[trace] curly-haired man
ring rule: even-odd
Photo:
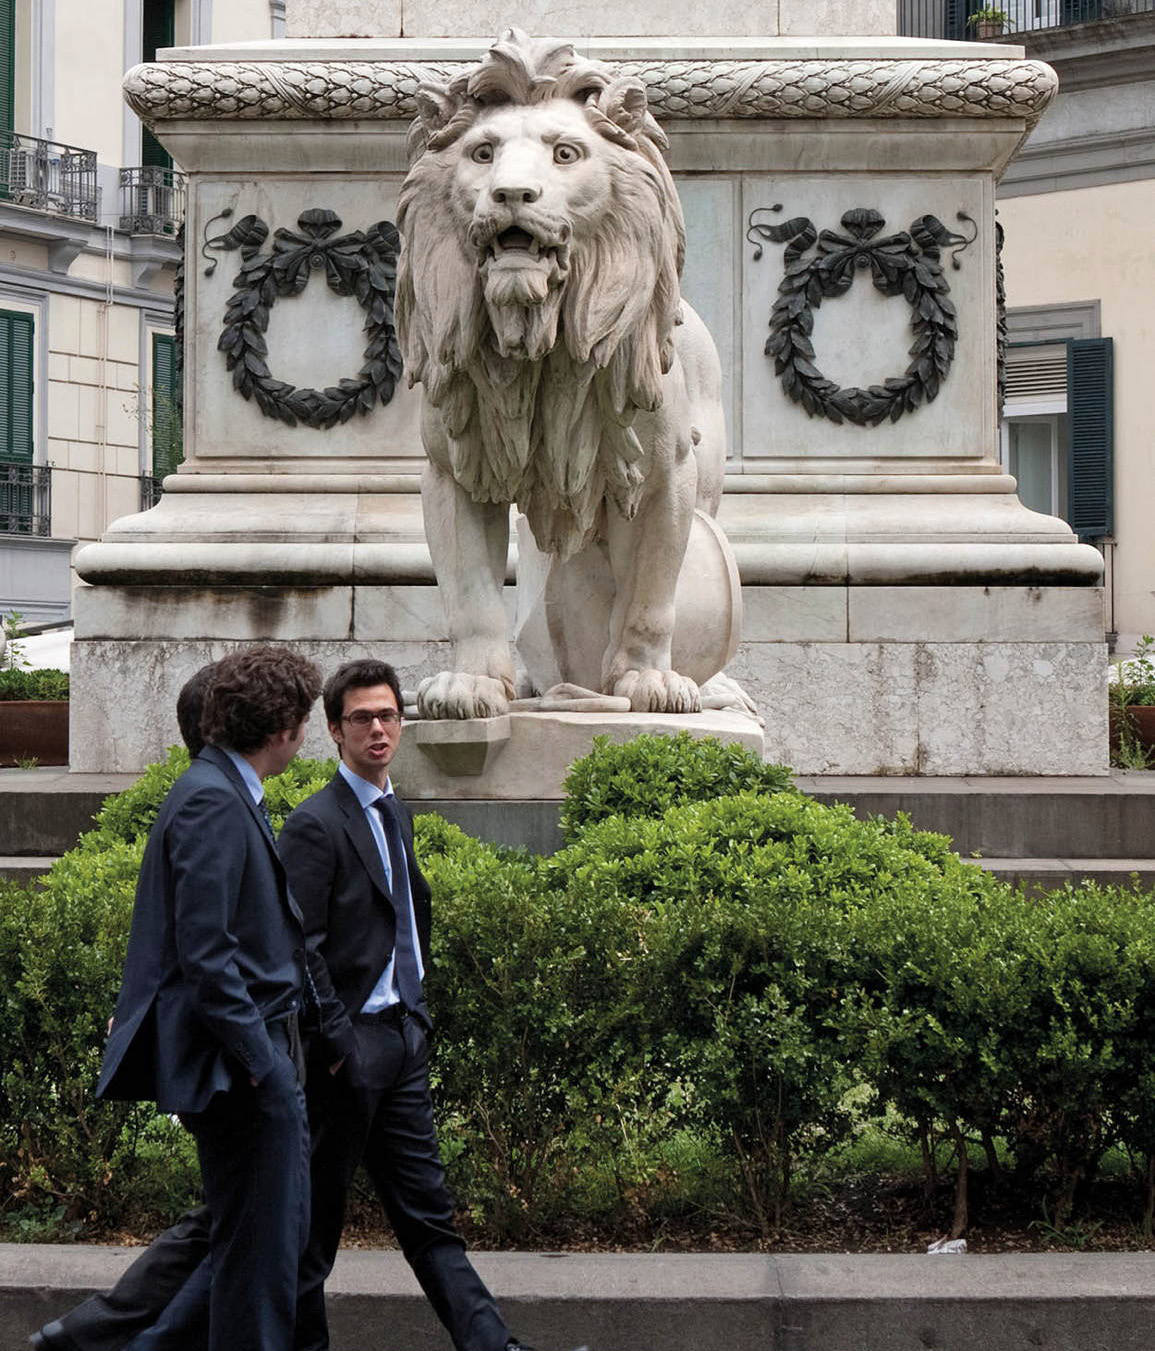
[[[297,752],[321,682],[316,666],[287,649],[260,647],[239,651],[219,661],[206,690],[200,728],[207,744],[173,788],[159,811],[143,859],[124,974],[97,1091],[101,1097],[155,1101],[160,1111],[177,1113],[195,1138],[210,1221],[209,1351],[283,1351],[293,1343],[298,1263],[308,1235],[308,1132],[300,1076],[299,1021],[310,1017],[333,1034],[326,1051],[333,1065],[348,1051],[348,1019],[330,998],[323,1008],[307,965],[302,919],[288,889],[264,808],[261,779],[282,772]]]

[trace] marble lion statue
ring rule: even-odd
[[[679,296],[685,234],[680,204],[662,152],[668,143],[648,109],[643,84],[576,55],[571,46],[509,30],[480,63],[446,86],[422,85],[410,138],[411,167],[401,191],[398,222],[404,243],[398,276],[397,322],[410,382],[423,385],[422,435],[428,458],[422,488],[426,532],[452,642],[454,667],[421,683],[418,712],[432,718],[490,717],[506,712],[515,694],[515,671],[503,599],[512,504],[517,504],[551,570],[550,633],[565,634],[568,611],[599,650],[585,654],[586,685],[628,701],[632,711],[688,714],[701,708],[699,683],[722,669],[738,639],[734,631],[703,667],[693,633],[678,638],[675,597],[697,515],[708,550],[728,550],[713,518],[721,495],[725,445],[718,356],[705,326]],[[671,659],[680,650],[700,668],[696,680]],[[574,680],[576,659],[556,665],[562,681]]]

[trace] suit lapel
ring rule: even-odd
[[[345,832],[355,852],[366,872],[382,896],[392,905],[392,896],[386,881],[385,871],[377,845],[365,816],[365,810],[339,771],[331,782],[337,803],[342,813]]]

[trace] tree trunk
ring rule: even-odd
[[[968,1183],[969,1161],[966,1138],[957,1122],[952,1122],[951,1133],[956,1146],[957,1168],[955,1191],[954,1214],[950,1238],[955,1239],[961,1238],[965,1233],[969,1224],[968,1209]]]

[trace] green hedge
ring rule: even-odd
[[[51,700],[67,700],[69,696],[70,678],[66,672],[54,669],[30,670],[7,668],[0,670],[0,701]]]
[[[587,826],[615,815],[659,817],[672,807],[746,791],[770,794],[789,788],[792,774],[784,765],[764,764],[758,756],[736,744],[725,745],[713,739],[694,738],[685,732],[672,736],[639,736],[626,743],[612,743],[607,736],[595,737],[591,752],[571,765],[564,784],[566,794],[561,813],[561,828],[568,843],[574,841]]]
[[[565,849],[546,859],[479,843],[436,816],[418,816],[415,842],[434,889],[435,933],[429,985],[437,1026],[434,1072],[443,1150],[456,1191],[490,1243],[524,1242],[537,1226],[578,1223],[614,1242],[625,1232],[655,1233],[666,1216],[709,1205],[773,1237],[796,1179],[873,1122],[904,1132],[934,1164],[946,1141],[957,1166],[956,1228],[966,1225],[971,1154],[1017,1182],[1027,1210],[1064,1224],[1109,1147],[1122,1146],[1140,1162],[1155,1158],[1155,904],[1134,890],[1088,886],[1029,900],[953,854],[946,838],[917,831],[906,821],[862,820],[789,789],[787,773],[744,754],[684,739],[642,737],[622,748],[600,743],[569,775]],[[143,1221],[180,1203],[194,1176],[184,1138],[144,1109],[94,1104],[88,1096],[116,987],[142,834],[184,760],[176,753],[103,809],[96,828],[39,889],[8,888],[0,898],[0,1062],[0,1165],[9,1181],[8,1234],[17,1238]],[[299,763],[266,790],[280,815],[326,779],[330,766]]]

